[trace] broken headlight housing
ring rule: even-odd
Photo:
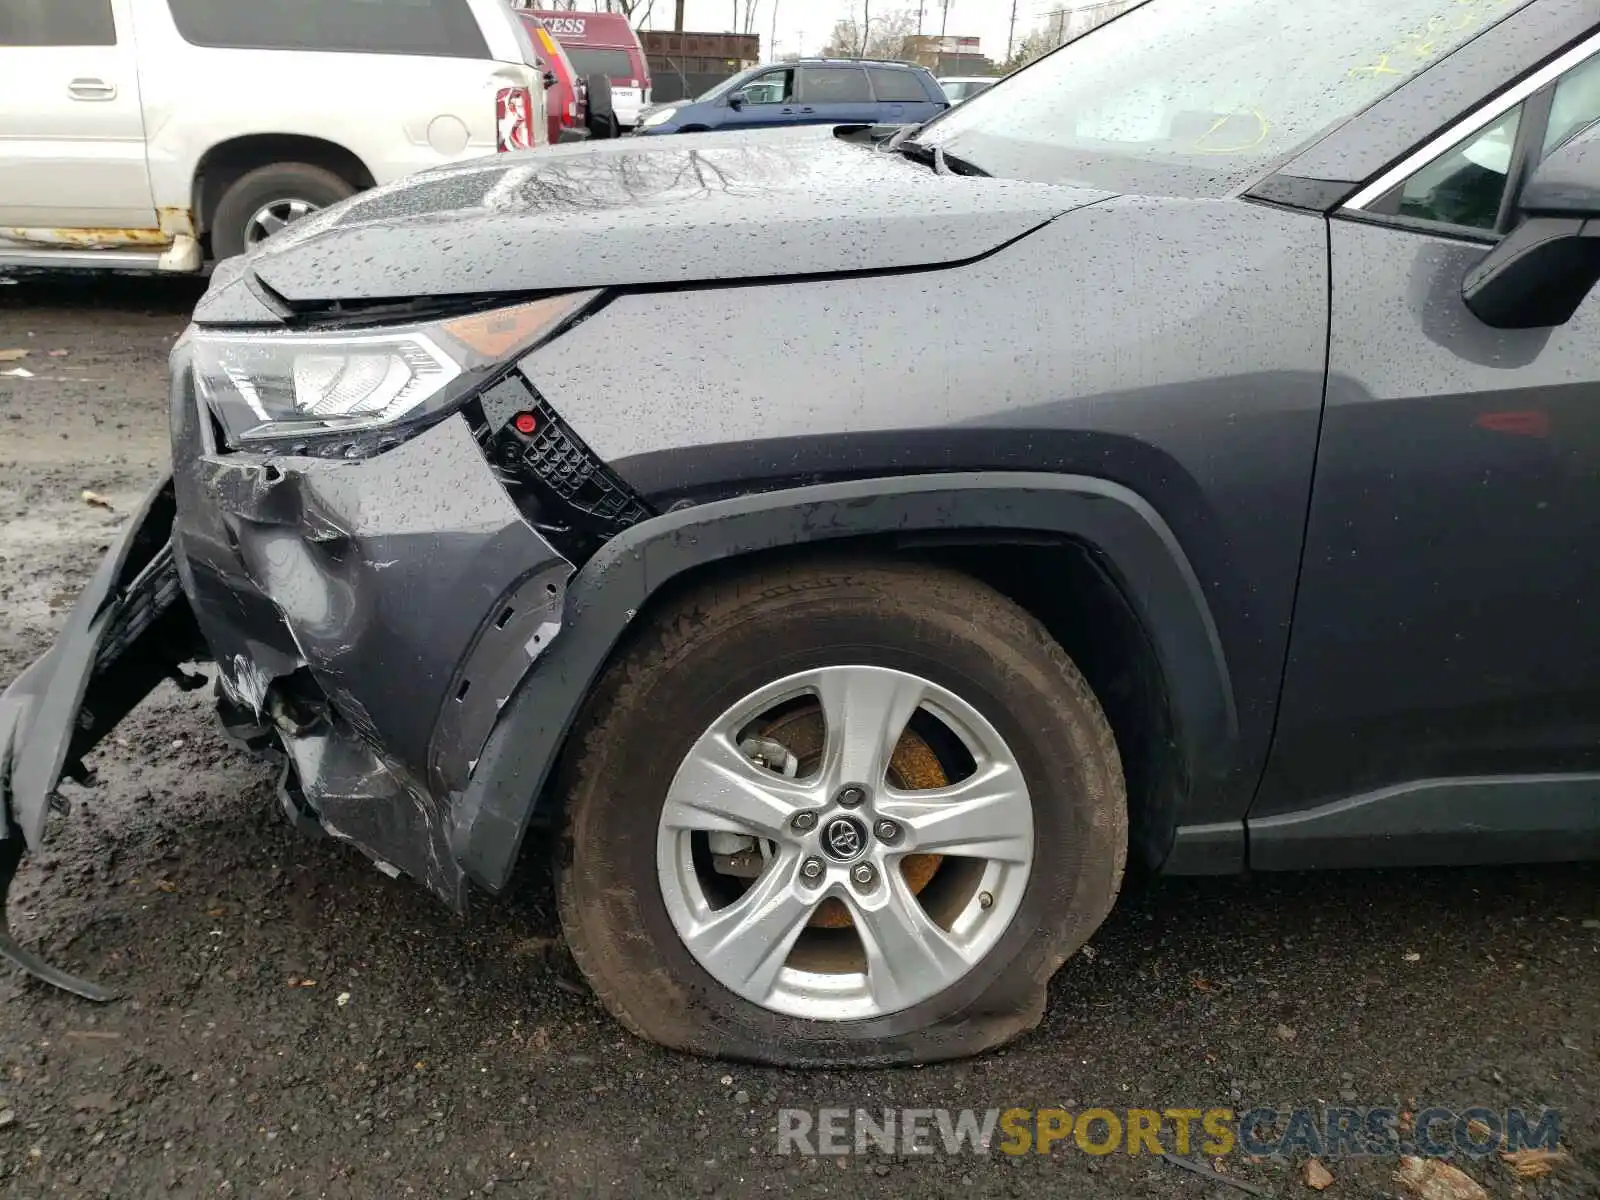
[[[234,447],[416,425],[449,411],[486,384],[508,360],[564,330],[586,310],[598,292],[568,294],[433,322],[321,332],[194,330],[192,343],[194,383],[198,394],[216,416]]]

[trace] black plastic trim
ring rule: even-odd
[[[1185,826],[1176,829],[1169,852],[1160,866],[1161,873],[1171,875],[1223,875],[1241,873],[1247,866],[1245,823],[1241,820],[1209,824]]]
[[[1356,190],[1357,185],[1347,181],[1309,178],[1285,174],[1275,174],[1265,178],[1242,194],[1243,198],[1309,212],[1326,213],[1333,211]]]
[[[746,496],[673,512],[633,526],[603,546],[568,586],[567,627],[511,699],[483,749],[471,781],[454,810],[453,851],[469,878],[494,893],[506,884],[539,796],[578,711],[623,633],[658,589],[687,570],[761,551],[866,535],[948,529],[1016,530],[1064,535],[1092,547],[1132,604],[1156,649],[1174,719],[1176,745],[1193,800],[1224,787],[1238,739],[1237,717],[1226,661],[1201,585],[1170,528],[1144,500],[1124,487],[1093,477],[1012,472],[981,472],[856,480]]]

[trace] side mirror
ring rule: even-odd
[[[731,108],[736,111],[742,110],[748,101],[746,93],[742,90],[736,90],[729,95],[728,99],[728,103]]]
[[[543,85],[546,90],[553,88],[558,83],[558,79],[555,73],[550,70],[546,70],[543,75]]]
[[[1470,311],[1491,327],[1510,329],[1547,328],[1565,324],[1600,280],[1600,127],[1597,123],[1568,139],[1539,164],[1527,179],[1518,202],[1519,224],[1468,274],[1463,284],[1463,299]]]

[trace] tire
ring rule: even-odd
[[[644,1038],[691,1053],[789,1066],[927,1062],[966,1056],[1000,1045],[1035,1027],[1044,1014],[1047,981],[1101,924],[1117,896],[1127,856],[1126,795],[1119,756],[1110,726],[1085,679],[1039,623],[1011,601],[969,576],[940,568],[843,562],[830,566],[794,565],[713,583],[682,597],[650,623],[606,674],[580,720],[564,777],[568,799],[556,870],[561,920],[573,957],[606,1008],[626,1027]],[[898,1009],[888,1005],[844,1020],[806,1007],[805,988],[757,1003],[718,981],[681,937],[666,894],[680,892],[676,836],[662,819],[680,788],[679,767],[744,699],[779,680],[857,678],[844,670],[919,681],[978,714],[965,725],[1002,738],[1025,782],[1032,830],[1016,837],[1033,857],[1024,883],[976,896],[984,910],[1015,906],[984,952],[949,986]],[[896,992],[898,971],[874,973],[864,930],[854,931],[869,1006],[886,977]],[[838,912],[868,922],[851,894],[854,867],[845,867]],[[821,910],[800,931],[788,964],[808,941],[835,937],[835,930],[814,931]],[[938,869],[957,880],[975,859],[933,857]],[[861,807],[872,833],[894,796],[886,787],[879,808]],[[753,892],[786,861],[777,841]],[[912,870],[885,857],[877,885],[891,869]],[[838,823],[824,811],[824,831],[831,839]],[[933,730],[919,713],[908,730]],[[704,878],[696,856],[689,885]]]
[[[278,163],[252,170],[230,185],[218,203],[210,223],[213,258],[220,260],[243,253],[252,247],[250,228],[257,213],[267,206],[283,202],[306,205],[313,210],[323,208],[354,195],[357,189],[342,177],[324,168],[304,163]]]

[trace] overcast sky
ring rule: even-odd
[[[778,54],[819,52],[836,21],[847,16],[861,17],[862,0],[758,0],[756,30],[761,35],[764,60],[774,57],[770,42],[776,4]],[[949,0],[947,34],[981,37],[983,53],[997,60],[1005,55],[1012,0]],[[742,14],[744,0],[687,0],[685,28],[701,31],[724,31],[733,29],[735,2]],[[1041,15],[1055,8],[1072,6],[1082,0],[1017,0],[1017,38],[1044,20]],[[671,29],[675,0],[654,0],[651,23],[646,28]],[[940,33],[944,0],[922,0],[925,32]],[[871,0],[873,16],[901,9],[916,10],[919,0]],[[604,8],[604,0],[578,0],[578,8]]]

